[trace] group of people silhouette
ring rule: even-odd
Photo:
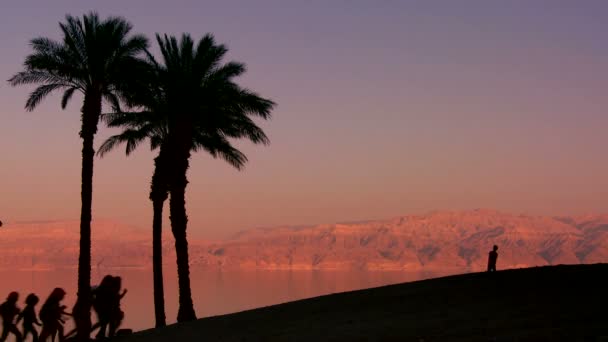
[[[28,335],[32,335],[33,341],[47,341],[48,337],[54,342],[56,337],[60,342],[75,337],[76,329],[64,335],[65,316],[72,316],[76,327],[81,326],[83,320],[87,319],[91,312],[86,312],[85,307],[79,298],[74,306],[71,314],[65,311],[66,306],[61,304],[67,293],[62,288],[55,288],[44,303],[39,312],[39,321],[35,308],[39,301],[39,297],[32,293],[26,297],[24,310],[18,308],[19,292],[11,292],[5,301],[0,306],[0,317],[2,321],[2,332],[0,336],[0,342],[5,342],[10,333],[14,335],[17,342],[23,342]],[[92,288],[90,300],[93,308],[97,315],[98,321],[92,326],[91,333],[98,328],[97,339],[115,336],[124,318],[124,313],[120,307],[120,302],[127,292],[126,288],[121,291],[122,280],[119,276],[106,275],[97,287]],[[35,325],[43,327],[39,335]],[[18,328],[18,324],[22,321],[22,332]]]

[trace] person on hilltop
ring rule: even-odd
[[[8,296],[5,302],[0,305],[0,316],[2,319],[2,333],[0,336],[0,342],[5,342],[10,332],[15,335],[16,341],[20,342],[23,340],[22,336],[14,322],[16,316],[20,313],[20,309],[16,305],[19,298],[19,292],[11,292]]]
[[[496,264],[498,256],[497,249],[498,251],[498,247],[499,246],[495,245],[493,246],[493,250],[489,252],[488,263],[488,267],[487,272],[496,272]]]
[[[28,334],[32,334],[33,342],[38,342],[38,333],[34,325],[42,326],[42,323],[39,322],[36,314],[35,307],[39,301],[39,297],[32,293],[27,296],[25,301],[26,305],[24,309],[19,315],[17,319],[18,324],[22,318],[23,320],[23,337],[24,341],[27,338]]]

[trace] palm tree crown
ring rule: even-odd
[[[67,14],[66,22],[59,24],[64,38],[59,42],[41,36],[30,41],[33,51],[26,59],[24,63],[25,70],[14,75],[9,81],[13,86],[27,84],[40,84],[31,94],[26,103],[26,109],[31,111],[48,95],[57,90],[63,90],[61,105],[64,110],[73,94],[78,91],[85,95],[89,92],[97,92],[111,104],[117,106],[121,93],[119,88],[134,77],[133,68],[138,68],[141,62],[138,57],[148,46],[147,38],[141,35],[128,36],[132,28],[128,22],[118,17],[110,17],[101,21],[96,13],[91,13],[80,19]]]

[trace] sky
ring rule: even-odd
[[[239,83],[278,103],[269,122],[259,122],[271,139],[271,146],[256,146],[243,142],[236,143],[250,158],[245,170],[238,172],[222,161],[201,153],[192,157],[187,194],[190,234],[221,238],[247,228],[379,219],[434,210],[492,208],[509,212],[542,215],[608,213],[608,110],[608,3],[604,1],[432,1],[249,1],[57,0],[51,1],[3,0],[0,15],[0,79],[6,80],[21,69],[31,39],[38,36],[60,38],[58,24],[66,14],[79,15],[94,10],[103,16],[118,15],[130,20],[136,32],[152,37],[156,33],[180,34],[185,31],[198,38],[209,32],[230,49],[227,59],[245,62],[249,70]],[[81,142],[78,135],[81,97],[74,97],[67,109],[61,111],[59,95],[49,97],[33,113],[23,108],[31,87],[13,87],[0,81],[0,220],[6,222],[77,219],[80,211]],[[145,146],[127,159],[121,149],[95,161],[93,219],[110,219],[147,228],[151,223],[151,205],[147,197],[155,153]],[[115,131],[101,127],[96,146]]]

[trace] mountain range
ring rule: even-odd
[[[376,271],[391,270],[454,272],[479,271],[485,269],[487,254],[494,244],[499,246],[498,267],[504,269],[548,265],[608,262],[608,215],[564,216],[555,217],[511,214],[489,209],[477,209],[464,211],[436,211],[421,215],[407,215],[386,220],[298,227],[281,227],[253,229],[240,232],[228,239],[220,241],[190,239],[189,248],[191,267],[231,269],[356,270]],[[40,269],[73,268],[77,267],[79,234],[77,221],[6,223],[0,230],[0,269]],[[93,221],[93,268],[151,268],[151,231],[111,221]],[[175,260],[172,238],[167,227],[163,243],[164,261],[169,267]]]

